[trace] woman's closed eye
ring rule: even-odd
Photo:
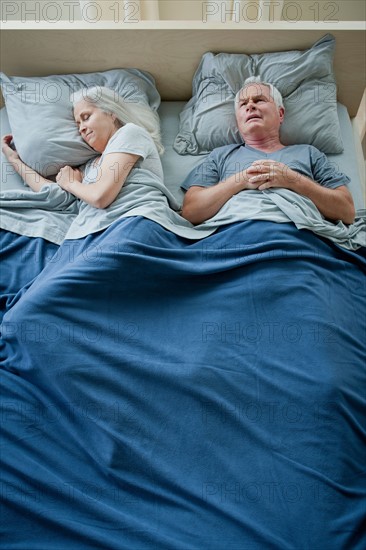
[[[80,116],[79,121],[78,119],[77,124],[80,128],[81,123],[86,121],[90,118],[90,114],[88,113],[82,113]]]

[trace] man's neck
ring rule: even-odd
[[[269,137],[256,139],[256,138],[246,136],[248,137],[245,140],[245,144],[258,150],[268,153],[274,152],[278,150],[283,148],[284,146],[278,138]]]

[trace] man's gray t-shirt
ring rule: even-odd
[[[266,153],[244,144],[234,144],[214,149],[202,163],[188,174],[181,186],[186,191],[192,186],[210,187],[237,173],[247,169],[254,161],[268,159],[283,163],[295,171],[304,175],[326,187],[334,189],[342,185],[347,185],[350,180],[346,175],[338,171],[336,164],[329,161],[326,156],[313,146],[307,145],[298,145],[286,146],[279,150],[271,153]]]
[[[140,157],[129,173],[117,197],[107,208],[101,209],[96,208],[83,201],[80,201],[79,214],[71,225],[66,235],[65,239],[78,239],[106,228],[126,213],[126,209],[134,207],[136,201],[131,198],[135,191],[136,186],[149,186],[149,184],[163,185],[163,172],[159,154],[150,134],[143,128],[132,123],[127,123],[115,133],[109,141],[101,157],[91,160],[85,165],[83,181],[84,184],[96,184],[101,176],[101,164],[108,153],[129,153]]]

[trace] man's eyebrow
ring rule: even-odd
[[[249,96],[255,99],[262,99],[260,98],[268,99],[267,96],[264,95],[266,94],[260,93],[257,94]],[[240,97],[240,101],[243,101],[248,99],[250,97],[247,95]]]

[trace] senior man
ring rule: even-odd
[[[262,82],[256,77],[251,77],[245,81],[242,88],[235,97],[235,108],[237,125],[244,143],[224,146],[213,150],[203,163],[189,174],[181,186],[186,192],[183,205],[182,216],[196,225],[214,216],[229,199],[237,193],[249,190],[262,190],[279,187],[289,189],[311,199],[323,216],[332,221],[340,220],[347,224],[354,222],[355,210],[352,197],[347,188],[349,178],[335,169],[324,154],[311,145],[300,145],[284,146],[280,140],[280,127],[284,119],[285,112],[280,92],[271,84]]]

